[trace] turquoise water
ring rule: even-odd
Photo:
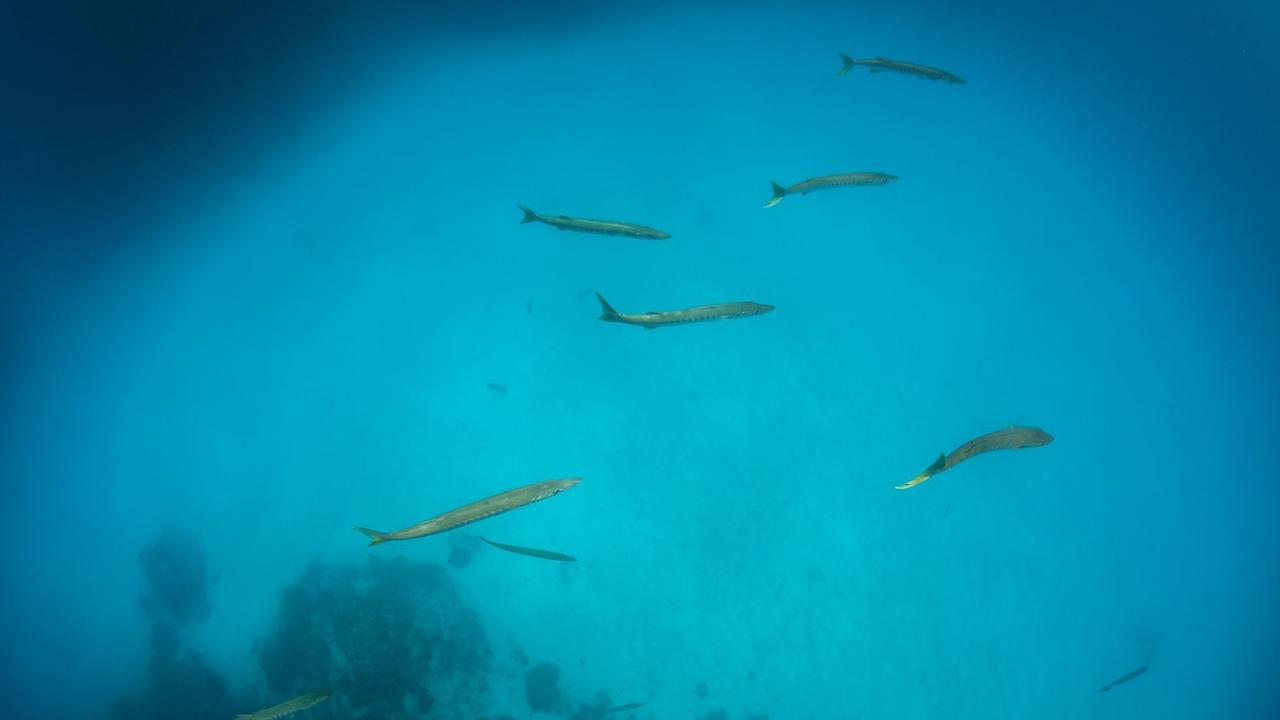
[[[541,662],[558,665],[560,696],[548,716],[570,717],[584,704],[647,703],[619,718],[1003,718],[1276,717],[1280,574],[1273,475],[1277,350],[1275,10],[1245,6],[1090,6],[1054,11],[991,5],[712,5],[378,10],[376,22],[334,8],[273,14],[266,30],[235,22],[149,89],[113,104],[55,98],[67,74],[36,63],[11,101],[24,146],[10,166],[3,356],[4,545],[3,686],[12,717],[227,717],[329,685],[335,696],[297,718],[533,716],[525,676]],[[448,534],[371,548],[352,526],[393,530],[510,487],[568,475],[585,479],[565,494]],[[628,313],[746,299],[777,306],[764,316],[651,331],[596,321],[595,288]],[[1040,426],[1056,437],[1048,447],[980,456],[905,493],[892,489],[965,440],[1012,424]],[[91,66],[152,67],[169,59],[145,38],[197,27],[166,15],[111,41],[56,33]],[[520,223],[519,203],[543,213],[635,221],[671,232],[665,242],[587,235]],[[770,184],[853,170],[894,173],[896,183],[792,197],[765,211]],[[417,620],[372,638],[371,665],[348,661],[339,637],[379,622],[358,608],[402,598]],[[860,69],[838,78],[840,52],[934,64],[968,80],[954,86]],[[300,581],[320,608],[357,593],[313,647],[284,632]],[[575,555],[572,565],[521,557],[475,544],[475,536]],[[164,585],[194,598],[164,611],[138,601]],[[389,674],[379,661],[403,670],[420,695],[368,684]],[[1104,694],[1097,689],[1144,664],[1150,671]],[[96,121],[111,133],[84,140]]]

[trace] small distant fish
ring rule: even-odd
[[[1039,428],[1015,426],[983,435],[964,444],[949,454],[941,454],[937,460],[924,471],[906,483],[894,487],[902,491],[911,488],[948,469],[976,455],[996,450],[1015,449],[1044,446],[1053,441],[1053,437]]]
[[[507,394],[507,389],[504,385],[497,383],[491,383],[486,383],[486,387],[492,391],[501,394]]]
[[[578,484],[582,478],[570,478],[544,481],[513,489],[466,505],[439,515],[412,526],[393,532],[383,532],[361,527],[354,528],[359,532],[371,538],[370,546],[392,541],[415,539],[444,532],[551,497]]]
[[[508,552],[544,559],[565,562],[574,562],[575,558],[567,555],[551,551],[505,544],[492,541],[482,536],[479,538],[489,545]]]
[[[805,195],[813,191],[852,186],[868,186],[883,185],[898,179],[898,176],[876,172],[855,172],[810,178],[789,187],[784,187],[775,181],[771,181],[773,196],[763,207],[768,208],[778,204],[786,195],[797,194]]]
[[[607,715],[640,708],[647,704],[643,702],[637,702],[612,707],[597,709],[584,708],[573,716],[573,720],[592,720],[603,717]]]
[[[616,221],[576,218],[562,215],[556,216],[540,215],[520,204],[519,208],[525,213],[521,224],[539,222],[564,230],[648,239],[667,239],[671,237],[668,233],[646,226]]]
[[[533,311],[534,299],[533,297],[529,297],[526,302],[526,314],[531,315]]]
[[[964,80],[949,72],[937,68],[881,57],[866,59],[856,59],[847,55],[841,54],[843,65],[836,75],[841,76],[845,75],[856,66],[867,66],[870,73],[878,73],[882,71],[886,71],[910,75],[920,78],[941,81],[954,84],[965,84]]]
[[[676,310],[658,311],[631,314],[617,312],[598,291],[596,295],[602,310],[599,320],[641,326],[648,330],[669,326],[708,321],[741,318],[764,314],[774,310],[775,306],[753,302],[734,302],[702,306]]]
[[[305,694],[274,706],[248,714],[236,714],[236,720],[273,720],[290,716],[310,708],[326,700],[331,695],[331,691],[318,691]]]
[[[1149,666],[1143,665],[1131,671],[1123,676],[1112,681],[1098,690],[1098,693],[1108,692],[1115,687],[1130,681],[1142,675],[1148,671]]]
[[[576,293],[576,299],[580,300],[595,292],[596,292],[595,288],[584,288]]]

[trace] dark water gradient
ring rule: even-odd
[[[130,318],[97,318],[90,328],[75,324],[118,258],[159,256],[183,250],[183,238],[159,238],[154,231],[175,217],[197,216],[278,153],[308,152],[319,120],[359,102],[363,89],[395,72],[394,59],[409,55],[443,77],[451,73],[451,48],[478,42],[556,49],[566,38],[665,14],[669,4],[529,3],[515,1],[442,4],[405,2],[359,3],[7,3],[0,7],[0,329],[0,414],[6,584],[26,608],[75,571],[75,556],[41,553],[40,539],[25,531],[37,521],[66,536],[55,508],[74,501],[72,483],[24,473],[63,453],[73,457],[79,441],[30,429],[27,410],[90,405],[96,426],[112,424],[110,405],[93,404],[128,387],[95,387],[87,397],[42,397],[28,379],[54,354],[93,338],[131,333]],[[1165,233],[1135,224],[1122,251],[1153,259],[1147,270],[1119,262],[1125,272],[1142,272],[1203,331],[1185,345],[1147,346],[1141,336],[1115,334],[1101,321],[1096,337],[1114,341],[1117,354],[1192,352],[1208,347],[1225,360],[1193,387],[1167,389],[1192,400],[1161,402],[1189,439],[1202,421],[1212,424],[1213,444],[1198,447],[1192,440],[1148,462],[1154,474],[1178,463],[1177,453],[1223,455],[1224,476],[1205,483],[1244,488],[1214,509],[1215,528],[1235,527],[1258,548],[1273,547],[1277,533],[1261,524],[1274,480],[1263,472],[1241,477],[1275,430],[1280,393],[1276,331],[1280,296],[1280,174],[1280,147],[1274,132],[1280,117],[1280,8],[1273,3],[1062,3],[1051,7],[995,0],[979,3],[912,3],[808,4],[805,10],[856,24],[857,13],[915,23],[961,38],[1005,37],[1004,51],[987,50],[1008,72],[1027,84],[1064,97],[1095,126],[1109,129],[1105,141],[1044,117],[1045,142],[1110,159],[1117,172],[1098,179],[1100,187],[1187,232]],[[22,642],[41,645],[27,654],[11,646],[4,656],[6,713],[18,717],[77,717],[102,706],[104,690],[87,678],[88,696],[36,684],[41,667],[83,643],[60,632],[59,614],[92,614],[93,587],[76,601],[61,593],[48,607],[49,627],[22,633]],[[1220,563],[1256,584],[1222,590],[1263,599],[1279,592],[1271,551],[1255,556],[1190,558],[1190,565]],[[1229,667],[1272,662],[1278,621],[1249,602],[1260,644],[1233,637],[1220,648],[1200,649],[1230,657]],[[1257,695],[1221,701],[1246,717],[1269,717],[1279,699],[1251,674],[1245,686]],[[719,54],[725,73],[734,73],[735,59],[769,50],[724,46]],[[894,55],[894,47],[829,48],[834,52]],[[1186,547],[1217,548],[1188,527]],[[731,21],[736,2],[703,4]],[[777,23],[787,23],[788,6],[773,3]],[[1086,303],[1094,289],[1084,284],[1074,291]],[[151,277],[140,298],[166,281]],[[714,46],[718,28],[707,24],[707,43]],[[1178,566],[1179,557],[1158,557],[1159,565]],[[510,123],[521,123],[520,108],[511,108]],[[1022,122],[1042,106],[1029,104]]]

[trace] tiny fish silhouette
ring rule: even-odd
[[[1123,676],[1112,681],[1098,690],[1098,693],[1108,692],[1115,687],[1130,681],[1142,675],[1148,671],[1149,666],[1143,665],[1131,671]]]
[[[507,389],[504,385],[497,383],[487,383],[486,387],[492,391],[501,394],[506,394]]]

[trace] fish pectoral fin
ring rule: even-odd
[[[657,326],[653,325],[645,325],[644,328],[645,330],[649,330],[649,331],[657,329]]]

